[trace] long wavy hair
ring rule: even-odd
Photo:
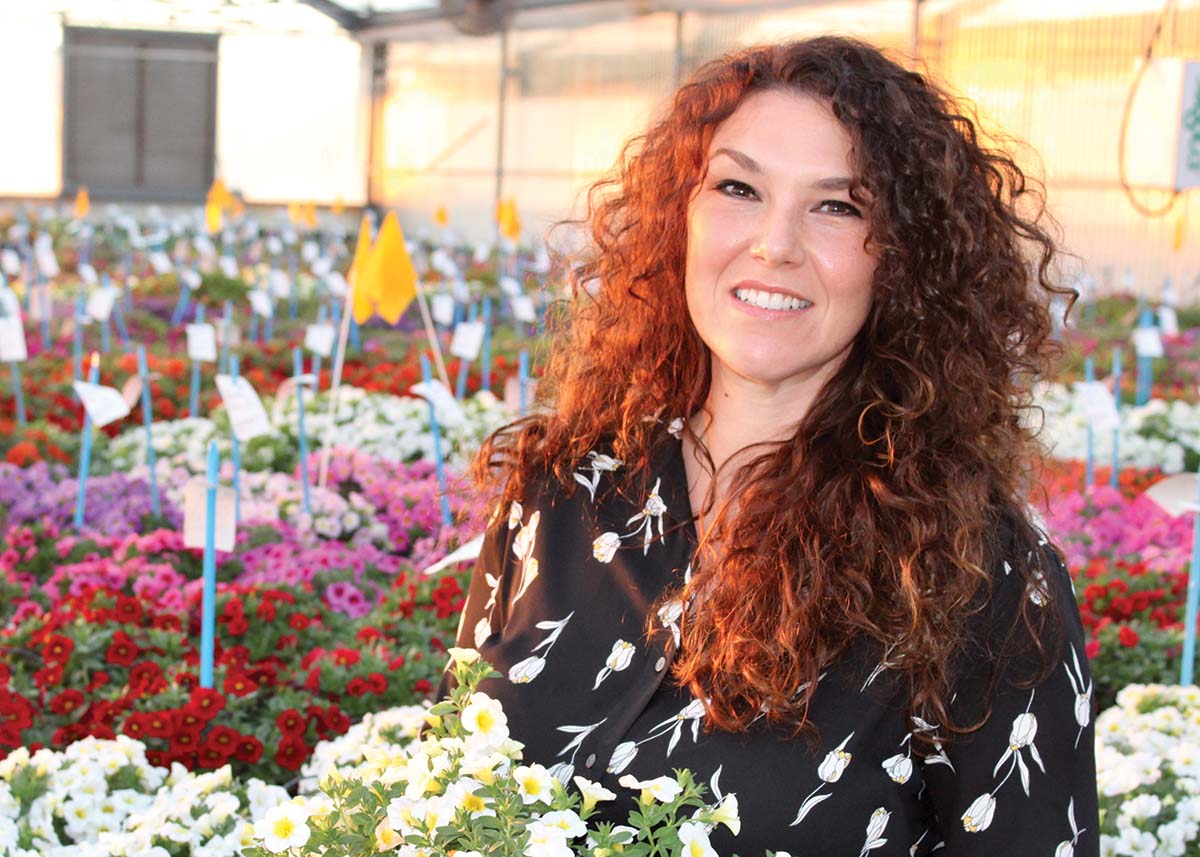
[[[974,121],[952,96],[867,43],[837,36],[746,49],[705,65],[675,93],[664,115],[626,145],[613,171],[589,189],[585,220],[563,222],[586,227],[588,247],[564,265],[572,297],[558,311],[548,364],[538,398],[548,407],[489,438],[475,464],[475,478],[495,491],[499,507],[522,497],[531,479],[551,477],[571,492],[573,470],[589,451],[603,447],[624,461],[629,497],[642,492],[652,444],[663,428],[647,415],[690,416],[705,406],[712,358],[689,318],[684,287],[688,203],[703,177],[713,131],[753,92],[779,90],[813,96],[828,104],[851,136],[852,199],[870,199],[869,241],[878,251],[870,313],[845,359],[786,442],[766,444],[734,475],[735,497],[719,509],[692,565],[693,577],[679,596],[697,608],[685,611],[673,676],[705,702],[710,726],[738,732],[761,716],[804,732],[808,704],[821,671],[864,639],[909,681],[911,711],[955,731],[949,709],[956,663],[966,648],[970,617],[987,610],[995,565],[1004,560],[1031,585],[1040,585],[1036,531],[1027,523],[1024,500],[1040,450],[1020,415],[1054,353],[1047,305],[1054,295],[1075,296],[1055,283],[1057,249],[1041,191],[1007,154],[983,143]],[[1034,610],[1021,597],[1023,621],[1044,658],[1048,609]]]

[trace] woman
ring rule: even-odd
[[[1019,416],[1048,353],[1047,296],[1067,293],[1050,282],[1055,244],[1032,213],[1022,173],[1005,155],[982,148],[971,124],[935,86],[858,41],[829,37],[755,49],[709,64],[677,92],[666,116],[626,149],[617,174],[589,196],[593,253],[553,351],[543,393],[550,408],[489,440],[477,465],[477,477],[500,495],[466,605],[457,644],[477,648],[505,677],[483,687],[504,702],[513,736],[564,781],[580,774],[626,796],[620,775],[649,778],[686,767],[720,794],[737,794],[742,832],[713,831],[719,853],[888,854],[1094,854],[1098,852],[1090,679],[1071,584],[1057,554],[1029,521],[1024,501],[1036,448]]]

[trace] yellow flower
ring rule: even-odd
[[[403,837],[392,828],[388,821],[384,820],[375,828],[375,842],[377,850],[383,852],[388,851],[400,845],[403,841]]]

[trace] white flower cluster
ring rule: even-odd
[[[1118,453],[1121,467],[1159,468],[1166,473],[1177,473],[1183,471],[1186,453],[1200,454],[1200,407],[1177,399],[1170,402],[1155,399],[1142,406],[1124,405],[1121,409]],[[1032,410],[1025,415],[1027,424],[1042,428],[1040,437],[1049,454],[1060,459],[1086,460],[1088,412],[1082,386],[1069,387],[1058,383],[1039,386],[1035,401],[1043,411]],[[1105,466],[1111,462],[1113,434],[1111,430],[1093,431],[1093,457],[1098,465]]]
[[[216,427],[211,419],[187,417],[173,420],[159,420],[151,423],[151,438],[158,466],[157,473],[162,474],[164,468],[175,466],[185,466],[193,473],[203,472],[209,443],[216,435]],[[147,460],[145,428],[140,424],[135,427],[128,429],[109,442],[105,455],[108,462],[115,471],[128,472],[137,467],[146,465]],[[196,462],[196,466],[188,466],[192,462]]]
[[[1200,849],[1200,688],[1193,686],[1129,685],[1118,694],[1115,706],[1102,712],[1096,722],[1098,788],[1102,818],[1101,853],[1107,857],[1130,855],[1137,857],[1181,857]]]
[[[228,767],[196,775],[177,764],[169,771],[148,764],[143,744],[121,735],[116,740],[83,739],[58,752],[44,749],[32,754],[20,747],[0,763],[0,853],[17,857],[135,857],[167,857],[182,845],[195,857],[222,857],[236,855],[253,843],[253,823],[289,797],[284,789],[255,780],[235,784]]]
[[[415,705],[399,707],[365,715],[362,721],[354,725],[344,734],[332,740],[318,743],[312,755],[301,770],[300,793],[309,794],[317,792],[320,783],[334,771],[347,778],[362,779],[386,766],[391,757],[401,754],[416,737],[426,722],[429,707]]]

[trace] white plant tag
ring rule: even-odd
[[[0,253],[0,268],[6,276],[15,277],[20,275],[22,268],[20,256],[14,249],[8,248],[4,248]]]
[[[157,250],[150,253],[147,260],[157,275],[164,275],[174,269],[174,264],[168,255],[163,250]]]
[[[344,298],[348,291],[348,285],[344,277],[340,272],[330,270],[324,277],[325,283],[335,297]]]
[[[21,314],[20,301],[13,289],[4,285],[0,285],[0,314],[10,316],[15,316],[19,317]]]
[[[283,245],[278,236],[272,235],[266,239],[266,251],[272,255],[277,255],[281,253],[283,249]]]
[[[260,398],[246,377],[239,376],[236,383],[231,375],[216,375],[216,386],[228,413],[233,433],[240,443],[246,443],[256,437],[271,434],[273,430],[266,410]]]
[[[536,309],[532,298],[526,295],[520,295],[512,299],[512,307],[515,319],[520,322],[531,323],[536,322]]]
[[[268,274],[268,283],[272,295],[277,298],[286,298],[290,296],[291,291],[289,277],[285,272],[279,269],[272,269]]]
[[[184,544],[186,548],[205,549],[207,513],[207,479],[204,475],[190,478],[185,487],[184,522]],[[228,552],[234,550],[236,531],[236,498],[232,488],[225,486],[217,486],[215,500],[214,549]]]
[[[327,256],[319,256],[310,261],[310,268],[315,277],[327,277],[333,268],[333,261]]]
[[[217,347],[215,329],[212,324],[203,323],[201,324],[189,324],[186,329],[187,337],[187,348],[189,359],[198,362],[217,362]]]
[[[1133,331],[1133,342],[1135,351],[1138,357],[1146,357],[1155,358],[1164,356],[1164,348],[1160,330],[1156,327],[1138,327]]]
[[[28,360],[28,355],[23,325],[19,316],[13,315],[0,316],[0,362],[22,362]]]
[[[51,278],[58,276],[60,269],[53,249],[51,237],[47,233],[42,233],[35,239],[34,250],[35,259],[38,269],[44,277]]]
[[[198,272],[190,268],[181,271],[179,275],[180,281],[193,291],[198,290],[202,285],[202,277]]]
[[[1119,415],[1113,394],[1103,382],[1099,381],[1081,382],[1081,391],[1083,395],[1086,416],[1089,423],[1095,431],[1107,431],[1119,427],[1120,423]]]
[[[117,291],[114,286],[97,288],[89,294],[85,310],[88,317],[98,322],[104,323],[110,318],[117,299]]]
[[[467,361],[473,361],[477,359],[481,349],[485,331],[485,326],[481,320],[471,322],[460,322],[455,329],[449,350],[451,354]]]
[[[121,392],[114,388],[82,381],[74,381],[73,386],[95,428],[99,428],[127,416],[130,412],[130,408]]]
[[[453,296],[447,293],[440,293],[432,296],[431,301],[431,314],[435,322],[447,327],[453,324],[454,316],[454,306],[455,304]]]
[[[305,339],[305,349],[326,359],[331,355],[335,338],[335,331],[332,324],[325,323],[307,325]]]
[[[466,419],[465,411],[447,387],[439,380],[435,379],[430,382],[423,381],[411,387],[410,391],[415,395],[425,399],[433,404],[438,420],[443,431],[448,427],[462,426]]]
[[[1178,317],[1175,307],[1169,304],[1163,304],[1159,309],[1159,318],[1162,334],[1168,336],[1179,336],[1179,326]]]
[[[266,292],[259,290],[249,291],[248,295],[253,311],[258,315],[265,318],[273,316],[273,305],[269,296]]]
[[[301,246],[301,257],[305,263],[311,264],[319,256],[319,247],[315,241],[307,240]]]
[[[224,255],[219,258],[218,263],[219,268],[223,276],[227,278],[234,279],[238,277],[239,273],[236,258]]]
[[[77,271],[80,278],[83,283],[93,286],[98,283],[98,276],[94,266],[86,262],[78,265]]]

